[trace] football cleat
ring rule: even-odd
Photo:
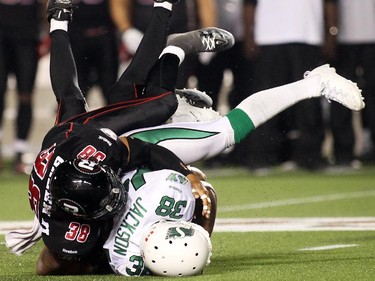
[[[205,28],[184,33],[173,34],[168,37],[167,44],[168,46],[171,45],[179,47],[184,50],[185,54],[192,54],[204,52],[218,52],[226,50],[230,48],[234,45],[235,41],[233,35],[229,32],[225,30],[219,28],[213,27]]]
[[[59,21],[71,21],[73,12],[72,0],[48,0],[47,9],[47,18],[49,22],[52,18]]]
[[[181,97],[185,97],[187,101],[188,102],[192,105],[198,107],[204,108],[205,107],[212,107],[213,102],[211,98],[204,92],[197,90],[196,88],[192,89],[188,89],[184,88],[185,89],[176,89],[175,92],[177,94]]]
[[[359,111],[365,107],[364,99],[361,94],[361,90],[358,88],[357,84],[341,76],[336,73],[335,68],[331,67],[327,64],[315,68],[311,71],[305,72],[304,77],[309,77],[319,75],[321,80],[321,94],[329,101],[333,100],[352,110]]]
[[[189,122],[196,122],[213,121],[221,118],[220,114],[216,111],[211,108],[205,107],[198,107],[193,105],[184,97],[177,95],[178,105],[177,109],[170,119],[168,123]]]

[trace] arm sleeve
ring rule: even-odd
[[[182,160],[169,150],[163,147],[136,139],[131,138],[127,138],[129,144],[130,156],[128,165],[128,169],[131,168],[135,168],[141,166],[147,166],[153,170],[170,169],[181,173],[186,176],[191,173],[191,172],[182,161]]]

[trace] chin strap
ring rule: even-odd
[[[39,241],[42,236],[42,230],[38,220],[35,215],[34,219],[32,229],[21,229],[15,230],[8,232],[5,236],[5,241],[6,245],[10,250],[13,253],[17,255],[21,255],[28,249],[34,245]]]

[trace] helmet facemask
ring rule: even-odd
[[[53,204],[52,213],[62,211],[75,217],[90,220],[105,220],[111,218],[125,207],[127,199],[127,188],[123,185],[118,177],[110,167],[92,161],[81,159],[77,159],[64,162],[57,167],[50,184],[50,190]]]

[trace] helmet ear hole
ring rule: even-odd
[[[114,216],[117,213],[125,206],[127,199],[127,190],[110,167],[89,160],[81,159],[77,159],[70,161],[66,161],[60,164],[56,169],[51,179],[49,188],[51,193],[52,203],[56,207],[52,208],[53,213],[50,215],[59,215],[57,213],[65,212],[75,217],[81,218],[89,220],[96,219],[107,219]]]
[[[146,266],[154,275],[169,276],[189,276],[201,274],[205,266],[209,264],[212,251],[212,247],[208,232],[198,225],[190,222],[181,222],[163,221],[153,225],[144,235],[141,241],[141,253]]]

